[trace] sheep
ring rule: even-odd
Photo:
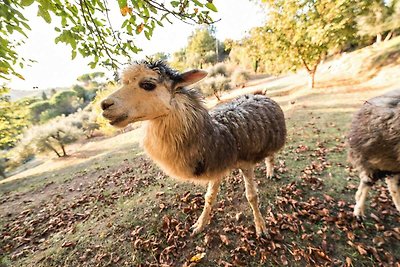
[[[358,112],[354,115],[348,137],[349,148],[348,159],[359,172],[360,182],[358,189],[355,195],[356,203],[354,209],[354,214],[357,219],[362,219],[365,215],[365,202],[370,189],[376,181],[381,179],[386,178],[386,182],[396,208],[400,213],[400,107],[400,89],[398,89],[366,101]]]
[[[138,61],[122,72],[122,87],[101,102],[102,114],[113,125],[117,127],[124,127],[130,123],[144,120],[145,134],[142,142],[145,151],[168,175],[183,180],[209,184],[205,196],[205,206],[199,218],[193,226],[193,235],[201,232],[210,221],[211,209],[216,200],[217,194],[223,177],[233,168],[239,168],[243,174],[247,199],[252,209],[254,218],[257,235],[268,235],[265,223],[258,206],[257,184],[254,180],[254,170],[255,164],[265,159],[268,179],[273,176],[274,154],[280,150],[284,145],[286,137],[286,126],[283,112],[277,103],[263,95],[245,95],[237,98],[229,103],[221,104],[209,112],[204,105],[202,96],[197,90],[186,88],[207,76],[207,72],[200,70],[193,70],[182,73],[177,72],[161,61],[152,62],[146,61]]]

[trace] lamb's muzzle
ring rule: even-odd
[[[203,212],[194,226],[194,233],[201,232],[209,222],[210,218],[211,208],[215,201],[222,178],[233,168],[240,168],[244,176],[246,196],[253,210],[257,234],[267,234],[264,220],[258,207],[257,187],[254,178],[254,167],[256,163],[266,159],[268,177],[273,176],[273,155],[283,147],[286,137],[286,129],[284,115],[281,109],[277,103],[263,95],[247,95],[239,97],[228,103],[224,103],[208,113],[203,103],[203,97],[196,90],[185,88],[203,78],[208,74],[201,70],[194,70],[183,73],[179,73],[171,69],[163,62],[139,62],[126,69],[122,76],[122,87],[101,103],[104,108],[103,115],[110,120],[112,124],[118,127],[123,127],[132,122],[141,120],[147,122],[143,144],[146,152],[169,175],[179,179],[201,182],[208,182],[208,189],[205,196],[206,200]]]
[[[349,160],[360,173],[360,184],[355,196],[356,202],[354,210],[354,215],[358,218],[365,216],[365,203],[369,190],[376,181],[380,179],[386,178],[386,182],[396,208],[400,213],[400,112],[400,90],[395,90],[386,94],[371,99],[365,102],[361,109],[355,115],[353,119],[349,136]]]

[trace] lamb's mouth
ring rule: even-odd
[[[114,119],[108,119],[110,120],[110,124],[113,125],[115,125],[121,122],[122,122],[128,118],[128,115],[126,114],[124,114]]]

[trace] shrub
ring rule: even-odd
[[[249,79],[249,74],[248,72],[244,70],[239,68],[240,69],[236,69],[232,74],[231,79],[233,86],[237,87],[241,87],[245,85],[245,84]]]
[[[210,77],[206,79],[202,82],[199,85],[200,90],[207,96],[214,95],[218,100],[219,102],[223,91],[226,91],[231,89],[230,83],[230,79],[220,74],[219,74],[214,77]]]
[[[210,77],[215,77],[218,75],[222,75],[226,77],[230,76],[229,75],[228,69],[225,63],[222,62],[215,64],[216,65],[209,67],[207,70],[209,78]]]
[[[36,154],[47,151],[52,151],[59,157],[67,156],[65,145],[73,142],[83,135],[84,132],[63,117],[61,117],[56,119],[52,120],[45,124],[32,127],[26,131],[24,136],[15,149],[16,154],[18,154],[21,162],[33,154]]]
[[[89,138],[93,137],[94,133],[96,130],[100,129],[100,125],[97,121],[97,114],[90,109],[92,108],[88,108],[84,110],[79,110],[73,114],[72,114],[65,118],[66,121],[79,129],[81,129],[87,138]]]

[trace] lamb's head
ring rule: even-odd
[[[156,119],[168,115],[172,107],[174,98],[176,93],[181,88],[194,83],[204,78],[208,73],[201,70],[192,70],[184,73],[180,73],[168,67],[164,62],[160,61],[153,62],[141,61],[125,69],[122,75],[122,87],[101,102],[101,107],[103,110],[103,116],[109,120],[111,125],[118,127],[124,127],[130,123],[139,121]]]

